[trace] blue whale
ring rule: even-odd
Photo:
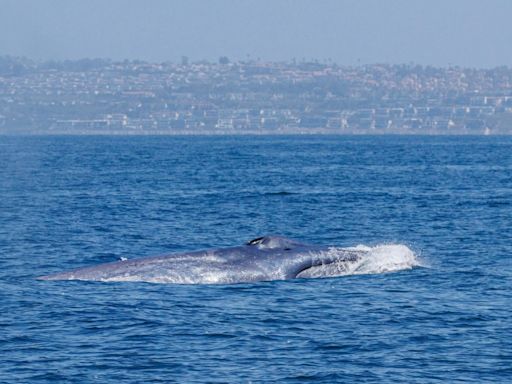
[[[38,280],[74,280],[97,281],[138,281],[160,283],[191,284],[227,284],[314,277],[324,277],[342,275],[356,266],[371,252],[371,248],[342,248],[312,245],[299,242],[288,238],[277,236],[264,236],[252,240],[241,246],[209,249],[191,252],[170,254],[132,259],[122,259],[118,261],[80,268],[39,277]]]

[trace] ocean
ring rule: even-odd
[[[139,137],[101,136],[0,136],[0,383],[453,383],[512,382],[512,137],[330,136],[305,136]],[[36,276],[131,257],[237,245],[266,234],[282,235],[313,244],[389,249],[378,256],[385,261],[397,259],[397,249],[409,249],[417,263],[396,270],[383,268],[335,277],[282,280],[237,284],[162,284],[135,282],[37,281]]]

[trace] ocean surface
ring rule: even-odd
[[[300,136],[278,137],[0,137],[0,383],[469,383],[512,382],[512,137]],[[378,269],[336,277],[270,281],[247,284],[162,284],[136,282],[37,281],[36,276],[131,257],[236,245],[266,234],[278,234],[306,242],[344,247],[373,247],[390,250],[379,255],[384,262],[398,258],[397,250],[409,249],[418,263],[394,270]]]

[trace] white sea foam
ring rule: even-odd
[[[354,274],[370,274],[392,272],[414,268],[422,265],[420,260],[410,248],[405,245],[399,244],[386,244],[369,248],[368,254],[362,257],[360,262],[354,270]]]
[[[316,266],[308,269],[300,273],[298,277],[316,278],[341,276],[363,274],[376,274],[394,272],[409,269],[423,265],[420,259],[410,248],[405,245],[399,244],[385,244],[372,247],[364,245],[359,245],[355,247],[345,248],[332,248],[327,252],[332,252],[334,257],[336,253],[351,251],[358,255],[353,259],[349,260],[342,258],[337,262]]]

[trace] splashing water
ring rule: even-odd
[[[328,252],[336,253],[349,250],[360,252],[360,256],[356,260],[335,262],[330,264],[324,264],[310,268],[300,273],[297,277],[306,278],[316,278],[341,276],[363,274],[376,274],[400,271],[424,265],[411,249],[405,245],[399,244],[384,244],[372,247],[364,245],[348,248],[331,248]]]

